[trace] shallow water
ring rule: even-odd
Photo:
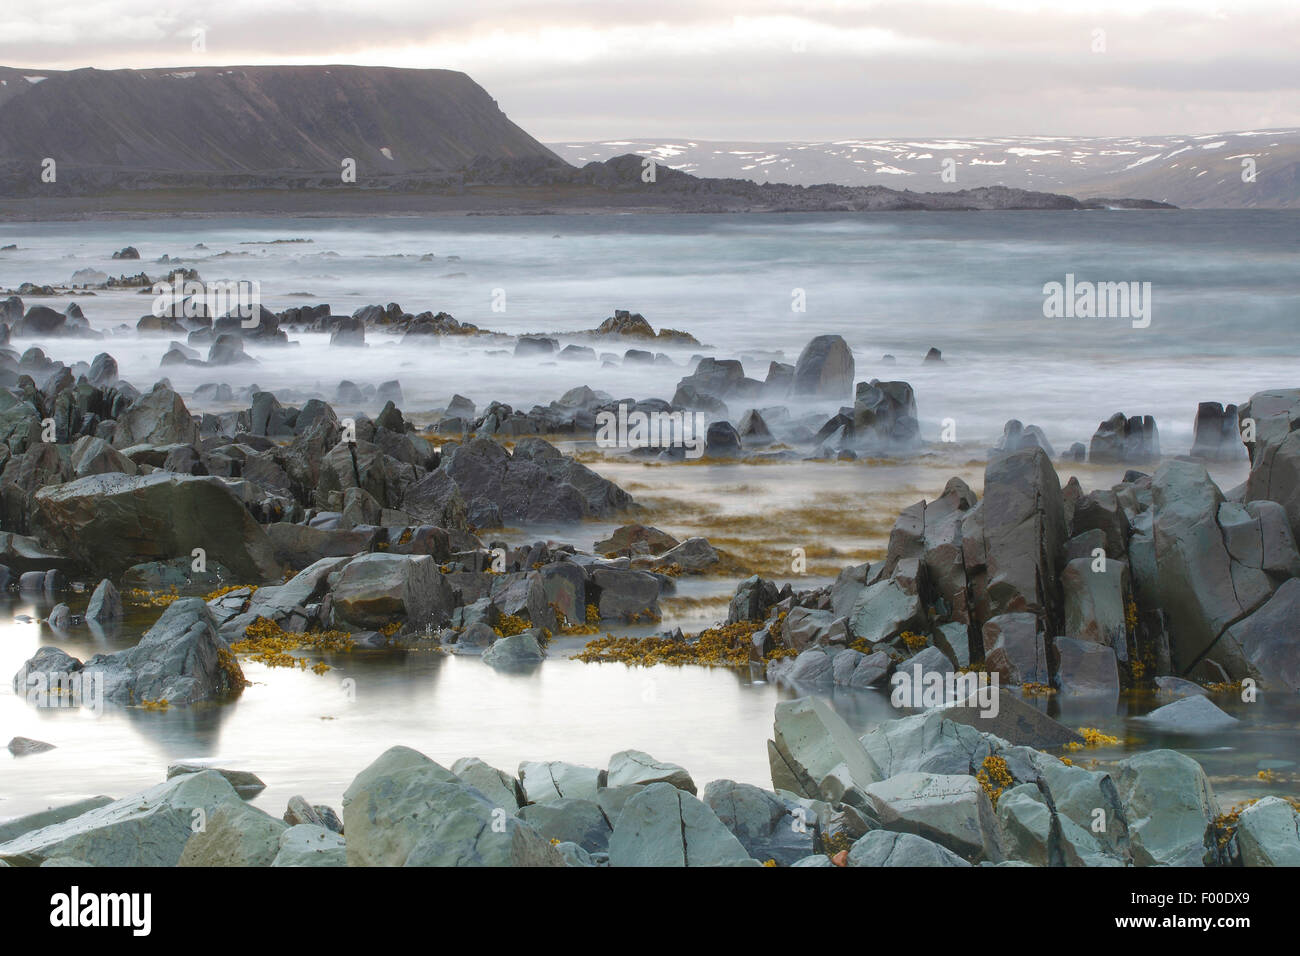
[[[156,273],[161,254],[179,256],[206,278],[257,278],[270,309],[327,300],[340,315],[365,304],[399,301],[407,311],[442,310],[495,331],[571,332],[594,327],[617,307],[642,312],[654,325],[689,330],[721,356],[745,355],[748,374],[761,378],[771,357],[792,361],[812,334],[840,332],[856,351],[858,377],[904,378],[916,387],[924,438],[937,442],[943,418],[956,419],[958,440],[903,462],[659,465],[621,459],[592,463],[648,507],[643,519],[679,537],[701,533],[763,573],[805,588],[824,582],[843,566],[880,557],[898,511],[960,475],[979,492],[987,449],[1009,417],[1039,424],[1060,452],[1115,410],[1156,415],[1166,455],[1186,452],[1197,401],[1241,402],[1261,388],[1295,385],[1296,213],[1178,212],[828,216],[684,216],[330,220],[145,220],[0,226],[0,246],[17,242],[19,250],[0,253],[0,286],[66,281],[77,268]],[[642,669],[570,661],[582,638],[562,639],[533,675],[500,675],[473,657],[357,651],[329,656],[325,675],[243,664],[254,684],[234,703],[186,710],[38,711],[14,695],[9,678],[40,644],[55,643],[78,657],[130,645],[158,610],[139,614],[122,634],[97,638],[80,625],[59,636],[35,620],[49,611],[40,597],[12,595],[0,602],[0,729],[57,744],[55,751],[16,760],[0,750],[0,819],[98,792],[120,797],[161,779],[167,762],[194,757],[255,771],[269,784],[258,803],[276,814],[294,792],[334,806],[354,774],[392,744],[408,744],[445,763],[473,754],[511,771],[521,760],[560,759],[602,766],[615,751],[634,747],[686,766],[700,784],[721,776],[769,786],[765,746],[776,700],[795,693],[726,669]],[[255,369],[168,368],[167,375],[183,393],[209,380],[331,397],[338,381],[401,381],[409,416],[438,411],[454,393],[528,407],[584,383],[622,397],[670,397],[693,349],[669,349],[677,367],[613,369],[512,359],[499,343],[447,341],[440,347],[404,347],[375,335],[365,350],[330,348],[324,336],[297,336],[297,347],[249,349],[263,363]],[[1151,738],[1132,719],[1160,702],[1132,697],[1105,705],[1053,699],[1040,703],[1072,726],[1091,725],[1122,738],[1122,745],[1075,758],[1109,760],[1129,750],[1169,744],[1198,757],[1227,797],[1296,791],[1297,702],[1266,699],[1252,706],[1219,702],[1246,723],[1231,735],[1193,741]],[[1145,330],[1114,320],[1043,319],[1041,286],[1069,272],[1098,281],[1135,279],[1154,283],[1154,322]],[[137,337],[132,330],[101,341],[16,341],[68,362],[110,351],[137,387],[153,383],[169,337]],[[722,618],[735,577],[683,578],[664,606],[664,626],[697,630]],[[111,330],[149,311],[150,296],[115,292],[75,297],[96,329]],[[839,690],[828,696],[859,731],[895,715],[883,693]],[[495,536],[516,543],[550,537],[587,548],[621,522],[588,522],[572,528],[514,528]],[[1090,488],[1114,484],[1123,467],[1060,466]],[[1224,489],[1243,480],[1243,462],[1210,468]],[[792,548],[807,549],[810,573],[792,579],[788,563]],[[142,250],[142,262],[112,262],[109,253],[129,243]],[[1262,761],[1278,762],[1278,784],[1255,780]],[[920,358],[931,345],[944,349],[945,365],[920,365]],[[807,292],[808,313],[789,311],[794,288]],[[506,311],[490,310],[494,289],[506,290]],[[311,243],[240,245],[298,236]],[[355,700],[341,689],[355,679]]]

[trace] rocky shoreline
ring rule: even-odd
[[[1300,389],[1260,392],[1240,406],[1201,403],[1192,455],[1165,459],[1152,417],[1116,413],[1058,458],[1040,429],[1011,420],[989,454],[980,494],[959,478],[899,515],[882,560],[843,567],[833,583],[802,589],[762,577],[702,536],[679,539],[641,523],[634,495],[588,466],[606,460],[703,463],[869,462],[923,452],[914,391],[907,381],[858,381],[852,351],[841,336],[814,336],[793,364],[773,360],[760,380],[736,360],[695,353],[671,398],[618,398],[584,386],[528,410],[456,396],[444,410],[406,416],[399,380],[366,388],[344,381],[329,399],[203,384],[186,400],[163,378],[144,391],[122,380],[109,352],[69,366],[11,338],[99,337],[79,307],[26,306],[16,295],[0,302],[0,583],[58,598],[46,621],[53,634],[117,627],[131,605],[164,608],[134,647],[81,659],[44,645],[12,679],[19,697],[67,693],[119,707],[203,706],[236,698],[247,684],[240,660],[328,671],[327,651],[414,648],[480,655],[485,665],[515,673],[540,667],[558,636],[591,636],[578,660],[739,667],[803,693],[888,687],[901,676],[993,686],[997,715],[947,691],[924,712],[884,723],[859,739],[816,696],[779,704],[769,753],[773,790],[719,780],[698,791],[686,770],[633,751],[615,755],[605,769],[524,763],[515,777],[470,760],[445,768],[405,747],[386,752],[342,796],[342,836],[321,808],[289,807],[284,823],[246,804],[225,774],[191,768],[145,794],[0,831],[0,859],[12,864],[379,865],[956,865],[1015,862],[1037,865],[1294,865],[1300,858],[1294,804],[1274,796],[1237,810],[1221,807],[1197,762],[1167,749],[1130,756],[1107,772],[1071,766],[1067,754],[1093,737],[1058,724],[1024,701],[1046,696],[1113,698],[1139,688],[1173,700],[1145,718],[1168,732],[1194,737],[1234,726],[1213,697],[1300,691]],[[481,338],[508,360],[676,367],[662,348],[704,348],[691,336],[622,311],[584,333],[501,336],[432,312],[412,314],[391,303],[336,317],[326,305],[212,317],[195,308],[141,318],[134,336],[167,345],[160,367],[222,369],[256,363],[244,346],[277,347],[300,335],[328,335],[337,347],[356,347],[378,331],[414,343]],[[615,634],[662,618],[662,602],[691,576],[740,577],[724,619],[697,633]],[[557,539],[510,545],[511,527],[626,521],[590,551]],[[1075,477],[1062,482],[1053,460],[1129,465],[1120,484],[1086,491]],[[1249,459],[1245,484],[1220,490],[1203,463]],[[638,442],[630,432],[638,422],[676,428],[677,443]],[[73,615],[65,594],[94,590],[83,615]],[[198,808],[210,822],[199,834],[177,823]],[[698,420],[698,457],[686,428]],[[159,835],[136,839],[144,819]]]

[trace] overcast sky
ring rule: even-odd
[[[340,63],[461,69],[485,87],[516,122],[543,141],[636,138],[809,140],[869,137],[1203,133],[1300,125],[1300,4],[1293,0],[1101,0],[885,0],[455,0],[172,0],[161,10],[159,0],[10,0],[0,7],[0,65],[52,69],[291,63]],[[192,50],[195,28],[204,27],[205,53]]]

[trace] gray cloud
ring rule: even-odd
[[[1300,13],[1290,0],[1244,0],[1221,9],[1201,0],[1139,0],[1096,2],[1009,0],[874,2],[747,0],[666,0],[652,4],[616,1],[478,0],[474,4],[405,0],[363,4],[342,0],[306,0],[291,12],[264,0],[181,0],[160,13],[150,0],[105,0],[88,8],[73,0],[47,1],[0,11],[0,64],[37,68],[180,66],[252,63],[351,63],[463,69],[492,93],[515,120],[543,140],[676,136],[737,139],[824,139],[878,136],[1195,133],[1300,124],[1294,51],[1300,47]],[[192,52],[192,30],[203,27],[206,53]],[[1095,53],[1096,30],[1104,31],[1104,51]]]

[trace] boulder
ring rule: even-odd
[[[1137,719],[1147,728],[1158,733],[1197,735],[1228,732],[1240,725],[1240,721],[1224,712],[1205,696],[1189,695],[1164,705]]]
[[[588,853],[604,852],[608,849],[612,828],[598,804],[594,801],[571,798],[563,799],[528,805],[520,809],[518,816],[531,826],[542,836],[551,841],[575,843]]]
[[[996,863],[1003,859],[1000,829],[989,796],[973,776],[923,773],[902,773],[868,786],[865,791],[884,828],[918,835],[938,843],[970,862],[985,860]]]
[[[618,867],[641,866],[665,867],[755,865],[744,846],[707,805],[692,795],[664,782],[650,784],[627,800],[615,824],[609,845],[610,865]]]
[[[246,804],[220,806],[207,820],[204,828],[194,833],[186,844],[177,865],[184,867],[228,867],[269,866],[279,853],[281,836],[289,828],[286,824],[261,810]]]
[[[1116,768],[1115,781],[1120,798],[1126,810],[1134,863],[1138,865],[1201,866],[1217,862],[1214,821],[1219,814],[1219,808],[1209,780],[1199,764],[1191,758],[1170,750],[1158,750],[1139,754],[1121,761]]]
[[[279,577],[281,569],[268,537],[231,487],[218,477],[170,474],[162,471],[138,477],[119,474],[94,475],[39,490],[33,497],[33,522],[39,538],[55,550],[72,557],[97,575],[115,577],[133,564],[181,556],[201,547],[209,562],[219,562],[246,581],[258,582]]]
[[[483,662],[495,668],[506,670],[532,667],[540,663],[546,656],[533,630],[500,638],[492,643],[482,654]]]
[[[393,747],[360,773],[344,794],[343,807],[348,865],[356,866],[563,866],[563,860],[549,842],[531,827],[497,807],[476,790],[465,785],[449,771],[410,748]]]
[[[841,335],[822,335],[814,338],[804,347],[795,365],[792,390],[795,395],[844,400],[852,393],[855,365],[852,352]]]
[[[613,787],[632,785],[647,785],[658,782],[666,782],[693,795],[697,793],[696,786],[688,771],[678,765],[656,760],[651,755],[635,750],[624,750],[610,757],[606,786]]]
[[[851,788],[863,790],[883,776],[870,756],[841,717],[819,697],[806,697],[791,701],[781,701],[775,706],[774,739],[768,743],[774,789],[785,789],[807,798],[840,803]]]
[[[1115,652],[1111,647],[1086,640],[1059,637],[1053,642],[1059,660],[1057,680],[1061,694],[1074,698],[1096,697],[1117,699],[1120,691],[1118,664]]]
[[[377,552],[358,556],[344,565],[331,589],[333,613],[339,621],[364,629],[378,628],[399,621],[412,630],[447,624],[455,604],[454,594],[436,562],[429,555],[406,555]]]
[[[728,780],[714,780],[706,786],[701,798],[720,820],[738,839],[750,857],[761,861],[774,860],[778,865],[789,866],[813,852],[815,827],[803,807],[789,803],[773,793],[751,785]]]
[[[279,836],[278,851],[269,866],[276,867],[342,867],[347,865],[346,845],[341,835],[324,827],[313,824],[300,824],[287,827]]]
[[[961,857],[937,843],[912,833],[872,830],[855,842],[848,852],[846,865],[852,867],[967,867],[972,865]]]
[[[1300,867],[1300,815],[1289,802],[1278,797],[1265,797],[1242,811],[1237,820],[1236,841],[1241,853],[1242,864],[1246,866],[1277,866]]]
[[[18,866],[35,866],[53,858],[72,857],[93,866],[176,866],[199,821],[210,821],[221,807],[244,807],[240,797],[222,776],[212,771],[177,777],[141,793],[94,808],[73,818],[32,831],[0,846],[0,860]]]

